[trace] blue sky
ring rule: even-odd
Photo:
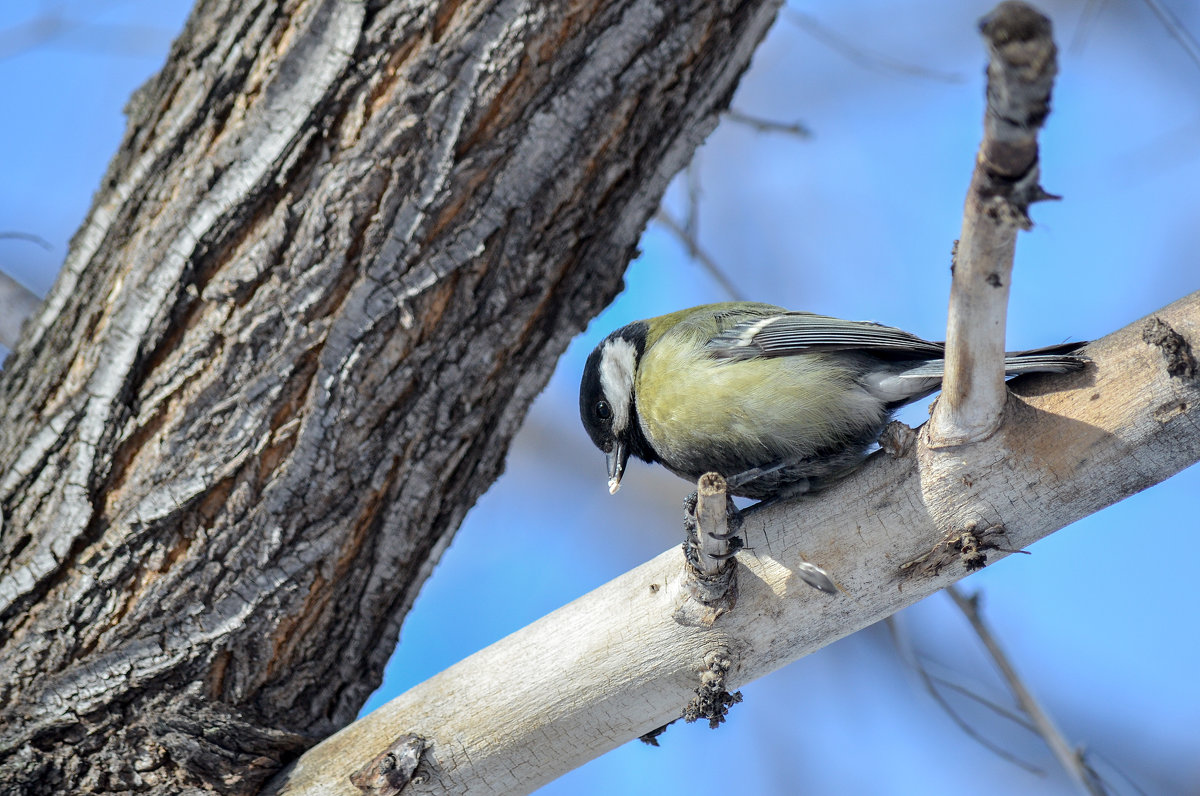
[[[949,260],[980,129],[984,56],[974,24],[992,3],[887,3],[852,0],[837,4],[793,3],[758,53],[733,103],[740,111],[806,125],[814,134],[806,142],[724,121],[698,154],[700,241],[746,295],[799,309],[886,322],[931,338],[943,337]],[[1198,189],[1200,182],[1200,70],[1142,2],[1111,0],[1085,16],[1083,2],[1046,2],[1062,52],[1052,114],[1042,138],[1043,185],[1064,200],[1034,207],[1035,229],[1019,240],[1009,325],[1012,349],[1102,336],[1200,287]],[[1200,650],[1194,618],[1200,606],[1190,556],[1200,475],[1193,469],[1053,535],[963,583],[984,593],[986,613],[1014,661],[1072,742],[1088,746],[1117,793],[1134,793],[1117,769],[1148,793],[1200,792]],[[578,428],[576,397],[582,360],[603,334],[630,320],[726,296],[661,226],[650,225],[622,296],[571,346],[512,448],[507,472],[472,511],[411,612],[376,704],[680,541],[678,505],[690,487],[664,472],[634,464],[619,495],[607,495],[603,459]],[[1023,731],[959,699],[978,731],[1049,773],[1033,776],[976,745],[931,701],[881,625],[856,634],[751,685],[723,728],[674,726],[657,750],[629,743],[542,789],[544,794],[684,793],[697,756],[729,759],[744,793],[959,793],[1069,793],[1047,753]],[[52,249],[0,239],[0,266],[40,293],[48,288],[123,130],[122,107],[130,92],[158,67],[190,4],[175,0],[41,3],[10,0],[0,6],[0,86],[8,111],[0,129],[0,230],[39,234]],[[1001,700],[1000,683],[948,600],[937,594],[897,617],[902,636],[943,674]],[[1200,36],[1200,8],[1183,0],[1165,1],[1190,32]],[[23,23],[50,10],[71,23],[49,38]],[[846,55],[819,33],[831,30],[869,54]],[[666,206],[681,213],[686,195],[677,183]],[[893,63],[913,65],[957,80],[920,76]]]

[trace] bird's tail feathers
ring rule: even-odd
[[[1072,342],[1023,351],[1005,353],[1005,372],[1007,377],[1031,373],[1064,373],[1079,370],[1085,367],[1090,360],[1078,352],[1087,344],[1080,342]],[[904,371],[899,376],[904,379],[917,379],[940,378],[944,376],[945,361],[941,358],[927,361]]]

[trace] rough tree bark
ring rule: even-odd
[[[468,507],[499,473],[507,444],[566,343],[611,297],[667,182],[709,131],[779,5],[778,0],[703,2],[620,0],[544,4],[507,0],[417,3],[352,0],[202,0],[160,72],[130,103],[128,132],[43,310],[30,322],[0,381],[0,778],[8,792],[253,792],[289,758],[351,719],[377,682],[411,601]]]

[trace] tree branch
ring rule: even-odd
[[[980,23],[990,53],[984,133],[967,196],[961,237],[956,250],[948,318],[945,377],[930,427],[930,441],[937,446],[954,446],[985,438],[999,426],[1005,399],[1004,375],[1005,321],[1017,231],[1029,228],[1028,206],[1048,195],[1040,188],[1037,134],[1049,111],[1050,94],[1056,70],[1056,50],[1049,20],[1027,4],[1011,1],[1002,3]]]
[[[723,292],[732,300],[746,300],[745,296],[741,293],[722,267],[701,247],[698,241],[688,229],[688,225],[681,224],[663,208],[660,207],[653,218],[660,223],[684,245],[689,256],[701,265],[717,283]],[[694,202],[690,211],[694,213]]]
[[[1081,754],[1070,746],[1050,716],[1026,685],[981,616],[978,605],[978,595],[966,596],[957,587],[951,586],[945,590],[951,599],[967,619],[1023,711],[1032,723],[1032,729],[1042,738],[1060,764],[1082,792],[1096,796],[1103,796],[1107,791],[1086,764]]]
[[[1077,375],[1023,377],[1012,382],[1005,427],[990,439],[969,447],[987,464],[955,477],[952,490],[934,486],[943,477],[925,464],[930,454],[925,444],[898,458],[877,453],[860,472],[813,498],[749,513],[742,532],[771,538],[772,555],[742,553],[739,557],[738,604],[707,629],[681,625],[673,618],[676,605],[686,598],[684,556],[671,550],[430,679],[310,750],[272,786],[274,794],[357,794],[346,777],[399,737],[411,734],[424,739],[426,775],[447,791],[478,793],[524,793],[600,754],[680,716],[716,648],[732,657],[725,688],[734,689],[919,600],[968,574],[955,540],[962,512],[976,514],[977,549],[991,561],[1165,478],[1200,459],[1200,387],[1194,379],[1171,375],[1161,347],[1143,341],[1144,320],[1089,345],[1093,366]],[[1155,313],[1155,317],[1188,341],[1200,340],[1200,292]],[[794,572],[809,559],[831,573],[844,595],[833,597],[809,589]]]

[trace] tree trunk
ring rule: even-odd
[[[449,2],[422,4],[327,0],[297,3],[200,2],[162,70],[130,102],[128,132],[41,313],[30,322],[0,381],[0,782],[19,793],[148,791],[250,793],[301,750],[351,720],[380,677],[405,613],[467,509],[498,475],[510,439],[567,343],[619,289],[622,272],[668,181],[711,128],[779,2]]]

